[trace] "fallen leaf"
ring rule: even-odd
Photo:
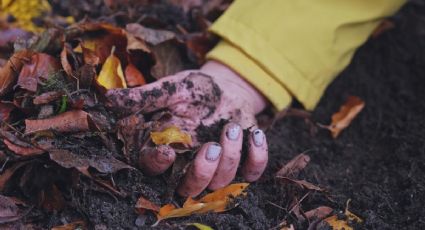
[[[208,33],[195,33],[193,34],[187,35],[185,39],[186,46],[189,52],[189,55],[194,56],[193,60],[194,60],[199,64],[203,64],[205,61],[206,54],[214,47],[215,43],[213,37]]]
[[[133,64],[129,63],[126,67],[125,72],[125,77],[127,84],[128,87],[135,87],[140,86],[146,84],[146,83],[145,79],[143,75]]]
[[[147,131],[145,131],[149,126],[145,122],[143,115],[139,113],[136,113],[122,119],[117,122],[117,135],[118,139],[122,141],[124,145],[123,146],[123,152],[126,159],[130,159],[130,153],[136,151],[140,151],[142,148],[144,138],[145,139],[145,135]]]
[[[358,97],[354,96],[350,96],[345,103],[341,106],[339,111],[336,113],[332,115],[332,120],[331,125],[325,127],[331,131],[333,138],[337,138],[342,130],[343,130],[348,127],[354,118],[361,112],[365,105],[364,101],[362,100]]]
[[[136,50],[141,50],[147,53],[150,53],[151,51],[147,44],[141,39],[140,39],[133,35],[129,33],[127,33],[127,51]]]
[[[41,31],[42,29],[32,22],[34,19],[42,17],[45,14],[51,12],[51,6],[47,0],[18,0],[8,1],[4,0],[0,2],[0,16],[4,16],[11,15],[16,19],[13,23],[13,26],[23,29],[28,31],[37,32]]]
[[[60,91],[51,91],[39,95],[35,97],[34,96],[33,103],[35,105],[47,104],[60,98],[64,95],[64,92]]]
[[[15,52],[13,55],[8,61],[0,70],[0,96],[2,96],[10,91],[14,85],[17,80],[17,77],[21,70],[23,66],[25,61],[29,61],[32,54],[32,52],[31,51],[23,50],[24,51]]]
[[[309,163],[310,159],[311,158],[307,155],[304,154],[300,154],[295,157],[280,169],[276,174],[276,176],[286,177],[292,175],[296,174],[305,168],[308,163]]]
[[[110,55],[106,60],[102,67],[102,68],[97,79],[97,82],[102,86],[109,90],[109,89],[120,88],[127,88],[127,85],[124,76],[120,61],[114,54],[114,48],[113,48]]]
[[[83,230],[87,229],[87,227],[84,221],[75,221],[70,223],[58,226],[52,227],[51,230]]]
[[[277,178],[284,179],[282,180],[287,181],[295,184],[301,187],[302,188],[310,190],[313,190],[321,192],[325,191],[325,189],[323,189],[311,183],[304,180],[298,180],[286,177],[277,176]]]
[[[9,180],[14,174],[17,170],[29,163],[28,161],[22,161],[24,162],[20,162],[16,163],[12,166],[3,171],[2,175],[1,173],[0,176],[0,191],[3,191],[5,188],[6,184]]]
[[[73,69],[69,61],[68,56],[71,55],[72,57],[72,51],[69,44],[67,43],[65,43],[63,48],[60,54],[60,61],[63,69],[69,78],[70,77],[74,77]],[[75,58],[74,59],[75,61]]]
[[[353,227],[350,226],[352,222],[358,223],[362,223],[364,221],[353,213],[351,213],[347,208],[344,213],[344,214],[346,217],[347,218],[341,219],[336,215],[331,216],[323,220],[328,224],[328,225],[332,227],[333,230],[353,230]]]
[[[177,126],[171,126],[167,128],[160,132],[151,132],[150,136],[151,136],[153,142],[157,145],[176,143],[180,143],[190,145],[192,144],[192,139],[190,135],[181,131]]]
[[[318,207],[309,211],[305,212],[305,214],[304,214],[307,219],[311,220],[313,219],[320,220],[328,216],[332,213],[333,209],[329,207],[325,206],[321,206],[319,207]]]
[[[132,169],[134,168],[112,157],[100,156],[91,156],[89,157],[82,154],[75,154],[70,151],[62,149],[51,149],[49,151],[50,159],[54,161],[60,165],[65,168],[85,168],[90,166],[94,168],[98,171],[102,173],[114,173],[120,170],[125,169]]]
[[[160,207],[152,202],[148,200],[142,196],[140,196],[135,206],[139,213],[144,213],[145,210],[150,210],[155,212],[159,212],[160,211]]]
[[[197,228],[199,230],[212,230],[214,229],[209,226],[203,224],[197,223],[189,223],[185,225],[189,226],[193,226]]]
[[[126,197],[127,194],[118,190],[110,183],[106,181],[95,177],[89,172],[88,167],[78,167],[80,168],[76,168],[79,172],[91,179],[101,186],[109,190],[115,194],[123,198]]]
[[[39,194],[40,203],[44,209],[50,212],[54,211],[58,211],[62,210],[65,206],[65,200],[62,194],[55,184],[54,186],[54,184],[49,188],[45,189],[41,192]]]
[[[3,47],[9,44],[13,44],[17,39],[30,39],[30,38],[32,35],[33,34],[29,32],[18,28],[7,28],[9,29],[4,29],[0,30],[0,47]]]
[[[175,33],[174,33],[170,31],[153,29],[147,28],[139,24],[136,23],[126,24],[126,30],[127,32],[135,37],[140,39],[152,45],[159,45],[159,44],[173,39],[176,37]]]
[[[10,113],[15,109],[15,106],[11,103],[0,102],[0,122],[6,122],[8,121],[10,117]]]
[[[169,0],[170,2],[171,3],[182,8],[186,13],[190,11],[192,8],[202,6],[203,2],[202,0]]]
[[[13,134],[9,132],[4,131],[0,131],[0,135],[4,138],[3,140],[4,144],[8,147],[8,149],[14,152],[15,154],[23,156],[28,156],[37,155],[41,154],[45,152],[45,150],[39,146],[34,145],[19,139],[18,137]]]
[[[184,65],[178,48],[176,44],[172,41],[167,41],[152,47],[151,48],[153,56],[155,60],[155,65],[152,67],[151,72],[152,76],[158,79],[178,72],[184,70]]]
[[[19,75],[17,84],[23,88],[31,92],[37,92],[37,86],[41,79],[47,80],[50,76],[58,71],[60,66],[58,61],[54,57],[47,54],[41,53],[36,53],[30,57],[30,61],[24,64],[21,71]]]
[[[84,47],[85,46],[81,46],[83,55],[84,63],[94,66],[96,66],[100,63],[100,59],[95,52],[95,51],[92,50]]]
[[[17,216],[19,212],[19,208],[17,206],[15,201],[9,197],[1,195],[0,196],[0,218],[16,217]]]
[[[89,130],[89,114],[81,110],[74,110],[72,111],[68,111],[50,118],[44,119],[35,120],[25,119],[25,127],[26,125],[25,133],[27,134],[36,132],[40,131],[53,130],[59,132],[81,132]]]
[[[222,212],[230,209],[233,207],[229,205],[233,199],[241,195],[245,195],[244,191],[249,184],[247,183],[241,183],[237,184],[232,184],[228,186],[210,193],[198,200],[194,200],[189,196],[182,208],[176,208],[173,204],[168,204],[162,207],[157,215],[157,222],[152,226],[156,226],[162,220],[171,218],[188,216],[194,214],[200,214],[208,212]]]

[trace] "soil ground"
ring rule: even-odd
[[[157,227],[158,229],[185,228],[184,223],[200,222],[216,229],[279,229],[279,224],[285,221],[296,224],[297,229],[307,228],[309,224],[297,222],[295,216],[289,213],[290,200],[295,196],[301,198],[307,193],[295,187],[281,183],[274,178],[274,173],[291,158],[302,152],[306,152],[311,158],[311,162],[299,177],[327,189],[327,193],[310,192],[301,203],[301,209],[305,211],[325,204],[337,210],[344,210],[347,200],[351,199],[350,210],[360,216],[365,222],[358,228],[365,229],[421,229],[425,223],[425,176],[425,118],[425,4],[421,1],[411,1],[392,20],[396,27],[375,39],[371,39],[359,49],[350,65],[329,87],[312,116],[315,122],[328,124],[332,115],[350,94],[358,96],[366,102],[365,108],[353,122],[336,140],[332,138],[327,130],[320,129],[316,132],[311,132],[312,126],[302,118],[290,116],[279,121],[267,132],[270,155],[270,163],[261,181],[250,184],[247,198],[241,200],[239,206],[225,213],[201,215],[164,221]],[[81,182],[65,196],[69,204],[68,208],[61,212],[45,214],[35,213],[26,218],[34,218],[44,229],[77,219],[85,218],[93,229],[148,229],[155,219],[153,215],[138,216],[134,210],[134,205],[140,195],[162,204],[171,200],[167,196],[166,176],[145,177],[139,171],[124,170],[114,175],[114,180],[118,188],[131,194],[125,199],[92,188],[97,187],[92,181],[83,178]]]

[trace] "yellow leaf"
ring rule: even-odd
[[[126,82],[124,76],[120,61],[113,53],[114,53],[114,49],[113,47],[110,56],[108,57],[103,65],[101,70],[97,79],[98,83],[107,89],[122,88],[127,88]]]
[[[193,226],[199,229],[200,230],[212,230],[214,229],[209,226],[203,224],[197,223],[190,223],[186,225],[189,226]]]
[[[232,184],[224,188],[220,189],[205,196],[198,200],[194,200],[190,197],[187,199],[182,208],[175,209],[177,208],[174,205],[168,204],[162,207],[157,215],[157,222],[153,226],[157,225],[160,221],[166,219],[171,218],[188,216],[194,214],[200,214],[212,211],[213,212],[222,212],[230,209],[229,205],[233,198],[246,194],[242,193],[249,184],[247,183],[241,183],[237,184]]]
[[[11,15],[17,20],[12,25],[19,28],[29,31],[36,32],[40,32],[41,28],[36,26],[33,22],[33,19],[43,17],[44,14],[51,12],[51,7],[47,0],[0,0],[0,16],[3,18],[9,16],[7,15]]]
[[[354,96],[350,96],[345,103],[341,106],[339,111],[336,113],[332,115],[332,123],[327,128],[331,131],[333,138],[337,138],[341,131],[349,126],[353,119],[361,112],[365,105],[364,101],[362,100],[358,97]]]
[[[160,132],[151,132],[150,136],[151,136],[153,142],[157,145],[165,144],[178,143],[186,144],[191,145],[192,143],[192,139],[190,135],[186,133],[181,131],[177,126],[171,126]]]
[[[353,222],[362,223],[362,219],[357,216],[351,212],[347,209],[346,209],[344,214],[345,214],[347,218],[345,219],[339,219],[337,215],[334,215],[329,217],[323,220],[326,222],[331,226],[333,230],[353,230],[353,227],[349,226],[349,223],[347,222]]]

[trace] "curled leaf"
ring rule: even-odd
[[[107,89],[122,88],[127,88],[127,85],[124,76],[120,61],[113,53],[114,53],[114,49],[112,49],[112,51],[109,57],[108,57],[103,65],[101,70],[97,79],[98,83]]]
[[[241,183],[237,184],[232,184],[228,186],[210,193],[198,200],[194,200],[190,197],[187,199],[182,208],[176,208],[173,204],[168,204],[162,207],[157,215],[158,221],[153,225],[156,225],[162,220],[171,218],[189,216],[193,214],[200,214],[208,212],[222,212],[227,210],[232,209],[231,202],[234,198],[246,194],[243,192],[249,184],[247,183]]]
[[[9,92],[14,85],[17,79],[17,77],[21,70],[25,62],[25,61],[29,61],[32,54],[32,52],[31,51],[23,50],[25,51],[20,51],[13,54],[13,55],[1,69],[0,67],[0,96],[1,96]]]
[[[348,127],[354,118],[361,112],[365,105],[364,101],[362,100],[358,97],[354,96],[350,96],[345,103],[341,106],[339,111],[336,113],[332,115],[332,120],[331,125],[327,126],[326,128],[327,128],[331,131],[333,138],[337,138],[342,130],[343,130]]]
[[[180,143],[190,145],[192,144],[192,139],[190,135],[186,133],[181,131],[177,126],[171,126],[160,132],[151,132],[151,136],[152,140],[156,145],[167,144],[176,143]]]
[[[60,132],[80,132],[89,130],[89,124],[88,117],[89,115],[85,112],[81,110],[77,110],[73,111],[69,111],[53,117],[45,119],[33,120],[26,119],[25,122],[26,128],[25,132],[26,134],[40,131],[53,130]]]
[[[283,176],[283,177],[291,175],[296,174],[300,171],[306,167],[310,160],[310,157],[307,155],[303,154],[299,154],[290,161],[279,170],[276,174],[276,176]]]
[[[148,200],[142,196],[138,199],[138,200],[135,206],[137,210],[141,213],[142,213],[146,210],[150,210],[152,211],[159,212],[160,210],[159,206],[158,206],[152,202]]]

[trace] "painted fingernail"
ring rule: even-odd
[[[236,124],[231,124],[233,125],[230,125],[226,133],[226,134],[228,138],[228,139],[233,140],[238,140],[236,139],[240,136],[239,135],[241,128],[240,126]]]
[[[263,131],[259,129],[255,129],[257,130],[254,130],[252,134],[253,140],[255,145],[258,146],[258,147],[263,145],[265,136]]]
[[[210,161],[215,161],[219,158],[221,151],[221,146],[217,144],[210,144],[207,150],[206,159]]]

